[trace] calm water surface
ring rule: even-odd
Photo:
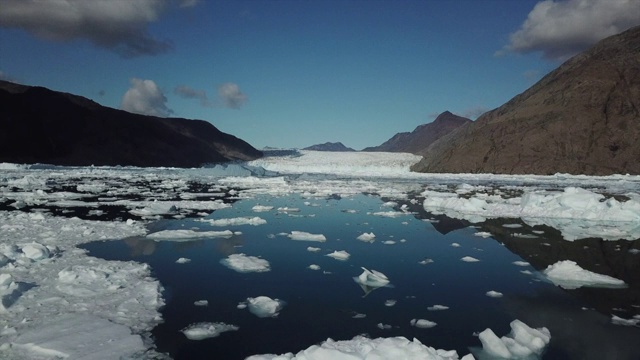
[[[608,311],[632,312],[639,303],[637,288],[619,290],[601,289],[567,291],[548,283],[533,266],[570,258],[571,246],[586,250],[600,246],[616,246],[615,242],[573,245],[563,240],[550,227],[533,239],[519,239],[509,235],[516,232],[532,234],[533,228],[505,228],[503,223],[519,223],[515,220],[496,220],[480,229],[440,216],[438,224],[423,220],[431,214],[409,214],[391,218],[371,214],[391,210],[379,197],[364,195],[339,199],[307,199],[292,195],[284,197],[263,196],[236,202],[233,207],[216,211],[208,217],[216,219],[257,216],[266,220],[267,224],[256,226],[213,227],[193,219],[165,220],[152,224],[153,230],[175,229],[220,230],[229,229],[243,233],[230,238],[209,238],[183,242],[158,242],[143,238],[90,243],[84,246],[92,256],[113,260],[131,260],[148,263],[165,289],[166,306],[161,310],[165,321],[152,332],[158,349],[177,359],[241,359],[252,354],[296,352],[327,339],[345,340],[361,334],[376,337],[406,336],[437,348],[454,349],[462,356],[481,344],[474,334],[490,327],[499,337],[510,332],[509,323],[517,318],[534,327],[548,326],[552,335],[552,342],[544,359],[640,359],[640,329],[612,325]],[[262,273],[237,273],[219,262],[233,252],[262,257],[270,262],[271,271]],[[261,295],[284,300],[287,304],[276,318],[258,318],[245,309],[237,309],[238,303]],[[198,322],[222,322],[239,326],[239,331],[222,333],[219,337],[197,341],[188,340],[179,330]],[[378,270],[388,276],[392,285],[366,293],[352,280],[362,272],[361,267]],[[327,242],[294,241],[283,235],[295,230],[326,235]],[[437,322],[435,328],[419,329],[409,324],[415,317]],[[352,255],[346,262],[324,256],[335,250],[345,250]],[[364,232],[374,232],[376,241],[368,244],[355,239]],[[256,213],[250,209],[257,204],[275,206],[272,211]],[[428,307],[437,304],[449,306],[445,311],[428,311]],[[299,208],[300,212],[278,213],[277,207]],[[473,236],[477,231],[498,233],[491,238]],[[503,293],[501,299],[485,296],[490,289]],[[477,258],[479,262],[468,263],[459,260],[466,256]],[[208,307],[194,306],[196,300],[208,300]],[[176,264],[179,257],[192,259],[188,264]],[[515,266],[514,261],[532,262],[529,266]],[[319,252],[307,252],[307,246],[321,247]],[[307,269],[310,264],[320,265],[320,271]],[[385,306],[386,300],[396,300],[395,306]],[[379,329],[378,323],[390,325],[391,329]],[[425,266],[419,262],[428,258],[434,261]],[[367,314],[364,318],[352,318],[356,314]],[[616,244],[627,247],[634,241]],[[389,240],[396,241],[392,246],[383,243]]]

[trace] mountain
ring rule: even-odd
[[[164,118],[135,114],[102,106],[88,99],[71,94],[54,91],[41,87],[32,87],[0,81],[0,162],[25,163],[44,163],[58,165],[100,165],[190,167],[197,167],[207,163],[225,162],[235,160],[249,160],[261,157],[262,153],[241,139],[222,132],[207,121],[176,118]]]
[[[314,145],[301,149],[304,150],[325,151],[340,152],[348,152],[355,151],[354,149],[347,147],[343,144],[340,142],[331,143],[333,142],[326,142],[328,143]]]
[[[411,169],[419,172],[470,173],[543,174],[563,173],[597,175],[622,174],[640,174],[640,43],[640,27],[635,27],[620,34],[604,39],[590,49],[570,59],[530,88],[500,107],[484,114],[474,122],[464,125],[432,144],[427,150],[422,161]]]
[[[411,132],[405,132],[396,134],[390,139],[378,146],[366,148],[362,151],[406,152],[423,155],[427,147],[440,138],[463,125],[471,122],[470,119],[453,114],[449,111],[445,111],[436,117],[434,121],[430,123],[421,125],[417,127]]]

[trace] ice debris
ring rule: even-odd
[[[230,254],[227,258],[220,260],[221,263],[229,268],[238,272],[244,273],[251,272],[265,272],[270,271],[270,265],[267,260],[252,256],[248,256],[242,253],[238,254]]]
[[[624,281],[605,275],[595,273],[581,268],[576,262],[568,260],[564,260],[548,266],[543,272],[546,277],[556,285],[566,289],[574,289],[582,287],[627,287]]]
[[[181,330],[181,331],[188,339],[193,340],[201,340],[205,339],[219,336],[223,332],[231,331],[235,331],[239,330],[239,327],[232,325],[221,323],[202,322],[193,324]]]
[[[374,242],[376,237],[374,233],[373,232],[367,233],[365,232],[358,236],[356,239],[365,242]]]
[[[326,241],[326,237],[322,234],[313,234],[308,232],[298,231],[291,231],[291,233],[287,235],[291,240],[308,241],[324,242]]]
[[[285,304],[285,302],[278,299],[272,299],[267,296],[260,296],[253,298],[247,298],[248,307],[250,312],[258,317],[262,318],[269,317],[276,317],[281,309]]]
[[[411,325],[418,328],[431,328],[436,326],[438,324],[436,323],[428,320],[422,319],[412,319],[410,322]]]
[[[479,338],[482,344],[483,348],[482,352],[486,355],[503,359],[524,359],[533,356],[540,356],[551,339],[550,331],[546,327],[535,329],[531,328],[524,323],[518,320],[514,320],[509,324],[512,330],[509,335],[499,338],[491,329],[487,328],[479,334]]]
[[[336,341],[329,339],[318,345],[313,345],[306,349],[301,351],[296,354],[290,353],[279,355],[272,354],[256,355],[250,356],[245,360],[322,360],[326,359],[337,360],[383,359],[426,360],[459,360],[456,350],[445,350],[437,349],[423,345],[418,339],[409,340],[404,337],[379,338],[373,339],[361,336],[356,336],[352,340]],[[471,360],[473,357],[464,357],[463,360]]]
[[[331,257],[337,260],[345,261],[349,259],[350,255],[348,252],[343,250],[344,251],[335,251],[331,253],[326,255],[326,256]]]
[[[362,266],[363,272],[357,277],[353,277],[354,281],[362,285],[373,287],[382,287],[388,285],[390,281],[386,275],[382,273],[375,270],[369,270],[363,267]]]
[[[177,230],[164,230],[152,233],[147,235],[147,237],[156,240],[188,241],[193,239],[208,238],[216,238],[221,237],[226,238],[231,237],[235,234],[229,230],[219,231],[198,231],[183,229]]]
[[[468,262],[476,262],[481,261],[473,257],[469,256],[464,256],[466,257],[461,258],[461,261]]]

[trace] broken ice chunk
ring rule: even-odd
[[[181,331],[188,339],[193,340],[201,340],[205,339],[219,336],[222,332],[231,331],[236,331],[240,328],[234,325],[230,325],[223,323],[217,323],[204,322],[200,323],[197,323],[190,325],[182,330]]]
[[[278,299],[272,299],[266,296],[259,296],[255,298],[247,298],[248,307],[250,312],[257,316],[261,318],[270,317],[276,317],[281,309],[285,304],[284,302]]]
[[[335,251],[331,253],[326,255],[326,256],[331,257],[337,260],[345,261],[349,259],[350,255],[349,253],[343,250],[344,251]]]

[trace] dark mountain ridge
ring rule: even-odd
[[[301,149],[304,150],[324,151],[343,152],[350,152],[355,151],[354,149],[347,147],[343,144],[340,142],[325,142],[327,143],[314,145]]]
[[[546,174],[563,173],[597,175],[624,174],[640,174],[640,65],[640,27],[635,27],[617,35],[604,39],[590,49],[568,60],[537,83],[502,106],[484,114],[474,122],[460,127],[432,144],[424,154],[424,159],[413,167],[413,171],[428,172],[459,173]]]
[[[417,127],[411,132],[403,132],[397,134],[379,146],[365,148],[361,151],[405,152],[423,155],[428,147],[435,141],[461,126],[471,122],[470,119],[453,114],[449,111],[445,111],[436,117],[434,121],[430,123],[421,125]]]
[[[261,152],[239,138],[222,132],[210,123],[202,120],[191,120],[179,118],[165,118],[135,114],[103,106],[83,97],[71,94],[54,91],[41,87],[33,87],[0,81],[0,162],[25,163],[44,163],[56,165],[66,165],[85,166],[89,165],[158,167],[197,167],[207,163],[227,162],[237,160],[251,160],[262,156]]]

